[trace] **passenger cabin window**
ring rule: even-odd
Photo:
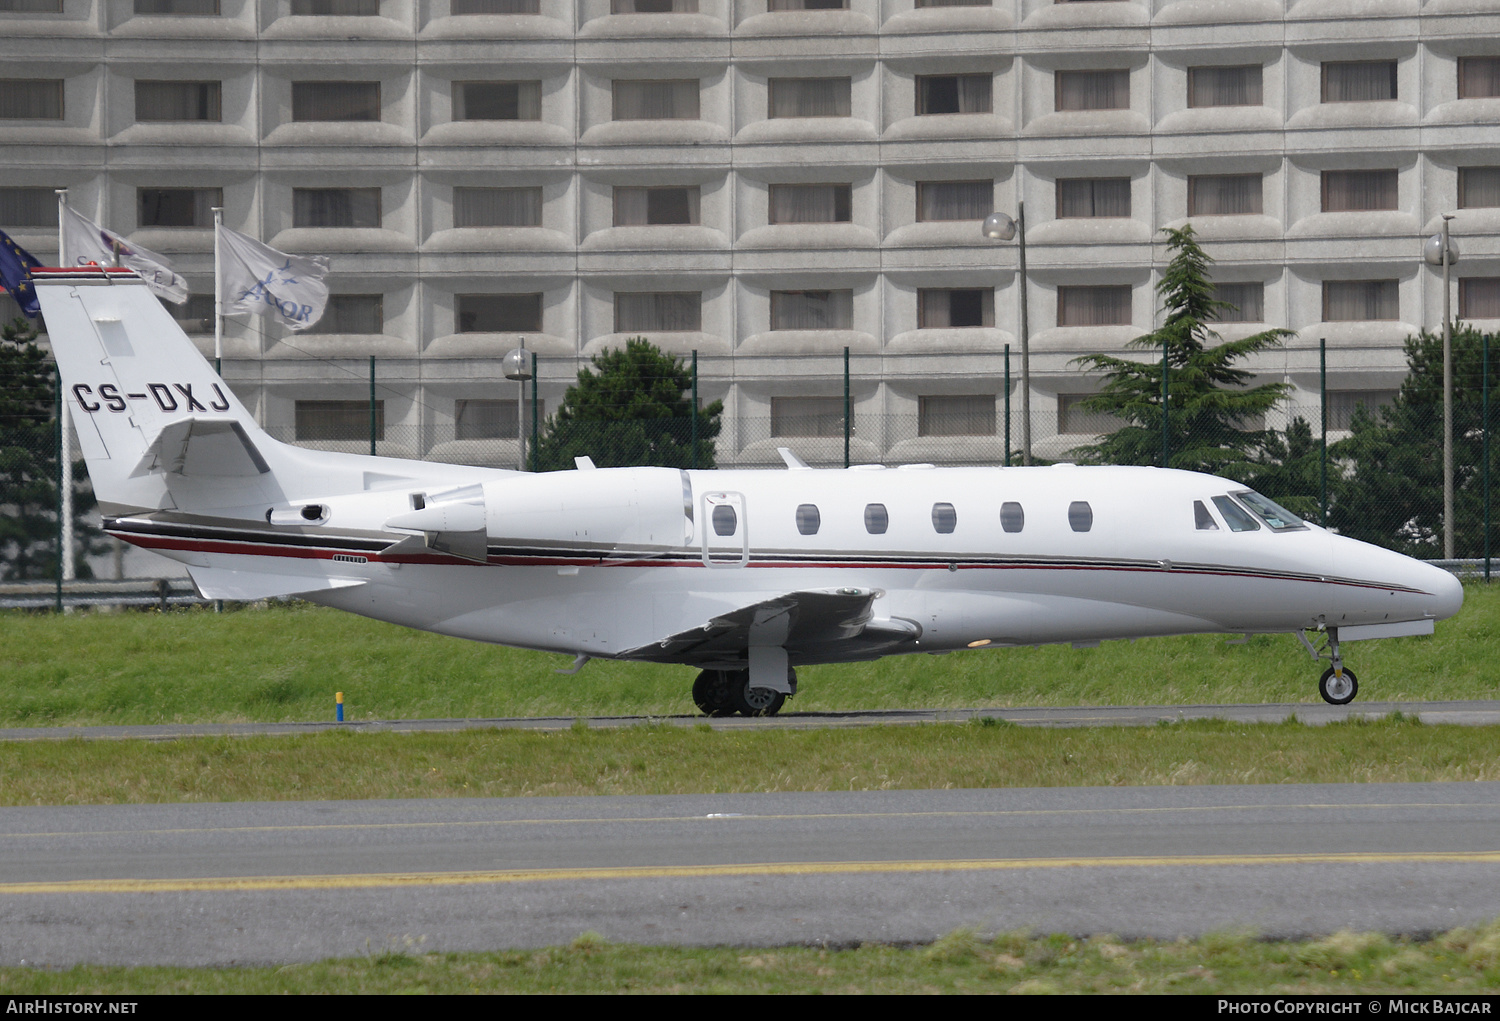
[[[949,503],[935,503],[932,508],[932,520],[935,531],[941,534],[950,534],[955,531],[957,518],[954,506]]]
[[[886,507],[882,504],[874,503],[867,505],[864,512],[864,521],[867,531],[871,534],[883,534],[887,531],[889,521]]]
[[[1238,500],[1246,505],[1274,531],[1305,530],[1307,526],[1300,518],[1273,501],[1253,491],[1243,491],[1234,494]]]
[[[711,518],[712,524],[716,535],[723,536],[731,536],[735,534],[737,527],[737,515],[733,507],[725,504],[720,504],[713,507]]]
[[[1259,524],[1251,515],[1227,496],[1217,496],[1212,498],[1215,504],[1231,530],[1236,532],[1251,531],[1259,530]]]
[[[1024,527],[1024,511],[1021,504],[1017,502],[1004,502],[1001,507],[1000,518],[1003,530],[1008,533],[1020,533]]]
[[[820,513],[816,505],[808,504],[802,504],[797,507],[795,518],[798,531],[803,535],[815,535],[820,529]]]
[[[1202,501],[1194,501],[1195,526],[1197,530],[1219,530],[1219,526]]]
[[[1069,504],[1068,517],[1070,526],[1074,532],[1086,532],[1091,530],[1093,519],[1091,507],[1086,501],[1076,501]]]

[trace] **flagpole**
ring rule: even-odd
[[[72,429],[69,401],[59,393],[60,437],[58,457],[60,461],[60,503],[59,508],[61,544],[61,560],[62,576],[64,580],[73,580],[76,576],[73,535],[73,467],[71,455]],[[63,209],[66,205],[67,188],[55,189],[59,206],[59,247],[58,266],[67,266],[63,220]],[[58,384],[61,388],[61,376],[59,371]]]
[[[221,251],[221,238],[223,218],[223,207],[213,207],[214,225],[214,300],[215,370],[216,374],[222,375],[222,304],[221,275],[222,266]]]

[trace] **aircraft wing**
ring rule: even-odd
[[[873,619],[873,602],[882,592],[864,588],[841,588],[837,589],[796,591],[751,603],[716,616],[698,626],[666,636],[655,643],[622,653],[622,658],[726,668],[742,665],[747,650],[752,644],[785,647],[792,661],[816,656],[819,660],[873,658],[892,646],[916,639],[922,631],[914,621]]]

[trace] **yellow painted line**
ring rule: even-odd
[[[967,811],[808,813],[743,813],[733,812],[657,817],[578,817],[402,822],[362,822],[252,826],[16,832],[0,833],[0,843],[7,839],[70,838],[131,835],[136,836],[182,835],[200,833],[266,833],[362,830],[387,830],[562,825],[637,824],[766,820],[824,820],[1051,817],[1097,815],[1152,815],[1244,811],[1295,810],[1446,809],[1472,810],[1482,806],[1475,803],[1414,802],[1410,803],[1328,803],[1138,807],[1109,807]]]
[[[442,872],[375,873],[370,874],[150,879],[112,879],[0,884],[0,895],[41,894],[283,891],[481,885],[566,881],[897,873],[922,873],[964,871],[1003,871],[1070,868],[1160,868],[1202,866],[1251,866],[1325,864],[1412,864],[1419,863],[1500,864],[1499,850],[1478,852],[1336,853],[1256,855],[1193,855],[1130,857],[1062,857],[1050,858],[749,863],[681,866],[641,866]]]

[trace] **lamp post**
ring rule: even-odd
[[[517,471],[524,471],[526,451],[524,416],[526,382],[532,378],[532,364],[529,352],[525,349],[523,336],[519,347],[508,352],[504,357],[501,368],[506,379],[517,381],[519,389],[517,428],[518,450]]]
[[[993,212],[983,221],[981,232],[986,238],[996,241],[1008,241],[1018,238],[1019,246],[1020,305],[1021,323],[1020,337],[1021,349],[1021,363],[1022,463],[1028,467],[1031,463],[1032,442],[1031,433],[1029,363],[1029,325],[1024,202],[1019,202],[1015,220],[1002,212]]]
[[[1442,267],[1443,279],[1443,486],[1444,558],[1452,560],[1455,556],[1454,535],[1453,455],[1452,442],[1452,371],[1451,344],[1450,267],[1458,262],[1458,250],[1451,240],[1448,226],[1454,214],[1443,214],[1442,232],[1429,237],[1424,244],[1423,255],[1426,263]]]

